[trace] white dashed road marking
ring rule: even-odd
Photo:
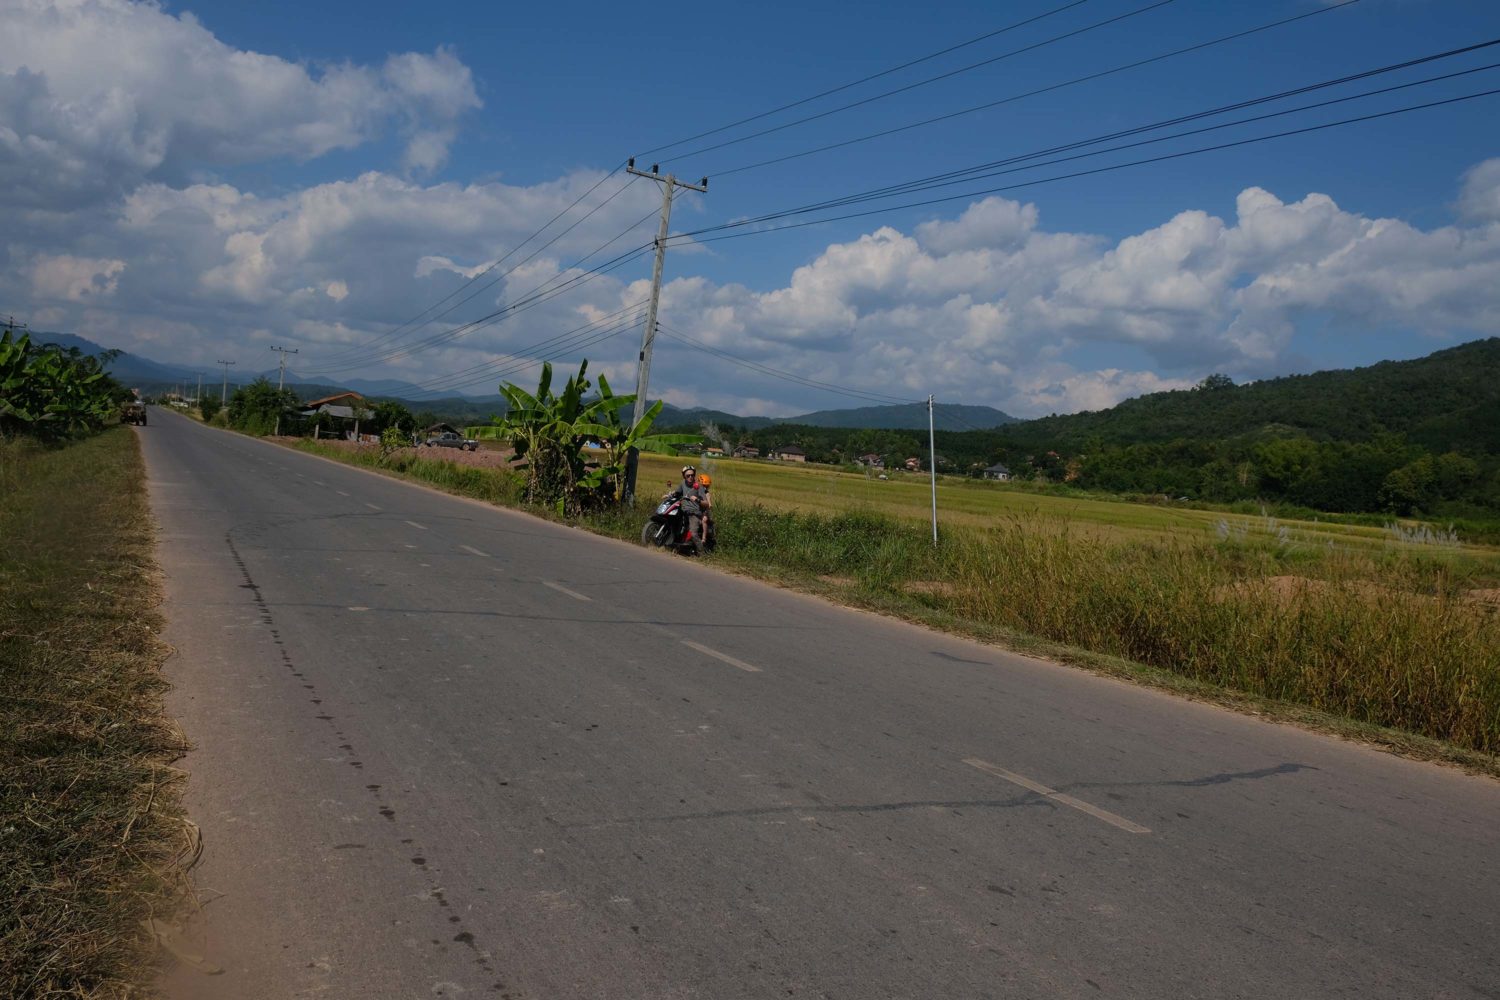
[[[543,585],[571,597],[581,601],[591,601],[591,598],[559,584],[549,581],[542,581]]]
[[[1034,792],[1062,805],[1066,805],[1127,832],[1137,834],[1149,834],[1151,830],[1113,813],[1090,804],[993,764],[974,758],[965,758],[963,762],[980,770]]]
[[[460,544],[459,548],[472,554],[478,556],[485,558],[490,558],[489,554],[465,544]]]
[[[370,509],[379,511],[379,510],[383,509],[373,503],[365,502],[365,506],[369,507]]]
[[[349,497],[350,495],[349,493],[339,490],[335,490],[340,496]]]
[[[683,639],[682,644],[703,654],[720,660],[742,670],[749,672],[761,672],[761,668],[745,662],[691,640]]]
[[[405,523],[411,526],[420,530],[428,530],[425,526],[415,522],[406,519]]]

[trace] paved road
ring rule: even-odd
[[[704,567],[360,472],[158,412],[142,431],[168,578],[173,705],[199,749],[189,757],[189,806],[207,838],[200,878],[212,956],[229,971],[178,987],[179,996],[405,998],[478,995],[521,998],[1500,997],[1500,785],[778,591]]]

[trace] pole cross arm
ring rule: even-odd
[[[654,170],[650,171],[643,171],[631,166],[627,168],[627,173],[657,181],[666,183],[671,186],[680,187],[706,194],[708,187],[708,178],[704,177],[696,184],[681,180],[671,174],[663,175]]]

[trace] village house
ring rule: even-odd
[[[1005,465],[997,463],[982,470],[982,475],[984,479],[998,481],[1008,481],[1011,477],[1010,471]]]
[[[734,449],[733,453],[733,457],[750,459],[757,458],[761,455],[758,448],[743,445]]]
[[[793,444],[770,449],[769,456],[773,459],[794,462],[807,462],[807,456],[804,450],[797,445]]]
[[[320,417],[330,418],[343,436],[358,441],[358,428],[360,419],[369,415],[370,410],[361,394],[351,391],[306,402],[298,412],[303,417],[315,421],[314,436],[320,438],[322,423]]]
[[[914,472],[921,472],[921,460],[917,457],[910,457],[904,461],[904,467],[907,471]]]
[[[725,457],[725,452],[723,448],[719,447],[708,447],[703,450],[703,454],[705,458],[721,458]]]
[[[857,464],[869,468],[880,469],[885,467],[884,457],[873,453],[869,453],[858,456],[855,460]]]

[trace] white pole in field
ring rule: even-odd
[[[934,417],[934,397],[929,395],[928,403],[929,417],[929,456],[931,491],[931,502],[932,536],[934,546],[938,545],[937,499],[936,484],[936,467]]]

